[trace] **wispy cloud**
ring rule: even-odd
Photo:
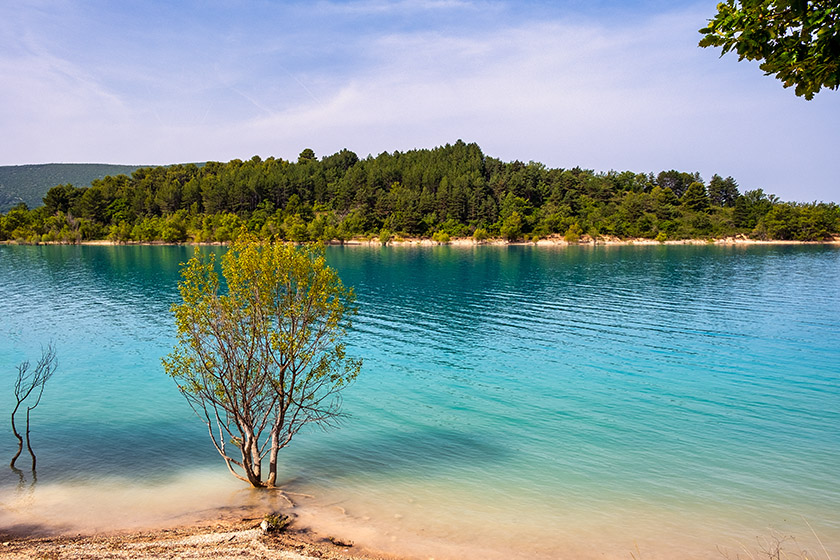
[[[400,0],[396,1],[380,0],[362,0],[350,2],[320,1],[314,5],[320,10],[327,12],[351,14],[399,14],[434,11],[469,10],[485,10],[499,7],[499,3],[485,1],[451,0]]]
[[[38,25],[28,22],[40,50],[0,53],[2,125],[20,140],[2,146],[3,163],[54,161],[172,162],[274,155],[292,159],[305,146],[322,155],[347,147],[363,155],[388,150],[430,147],[460,138],[478,142],[489,154],[506,159],[535,159],[553,166],[654,171],[672,168],[736,176],[746,188],[761,187],[789,198],[830,198],[840,167],[830,148],[840,117],[835,98],[822,96],[807,104],[752,67],[697,48],[697,30],[707,16],[705,6],[636,17],[632,25],[563,11],[550,17],[511,16],[515,5],[498,2],[431,1],[323,3],[276,10],[273,4],[259,5],[253,12],[194,22],[180,36],[175,27],[136,29],[108,39],[112,54],[38,38]],[[799,196],[797,189],[804,179],[814,195]],[[57,45],[67,47],[67,56],[57,54]]]
[[[336,80],[334,90],[324,103],[307,103],[286,109],[269,119],[251,121],[248,128],[257,138],[275,130],[274,140],[288,153],[300,146],[302,137],[323,153],[348,146],[363,153],[441,143],[460,137],[477,141],[490,153],[506,159],[538,159],[552,165],[656,171],[673,167],[702,173],[707,179],[714,173],[737,176],[747,188],[763,187],[796,199],[802,173],[839,167],[817,139],[838,124],[838,114],[816,104],[807,105],[747,66],[719,60],[695,47],[697,12],[681,12],[653,18],[644,25],[622,30],[593,23],[540,22],[467,34],[424,32],[382,35],[359,46],[368,49],[367,59],[375,61],[361,72]],[[818,171],[809,182],[824,183],[827,177]],[[818,163],[804,172],[807,160]],[[814,112],[824,115],[818,118],[805,116]]]

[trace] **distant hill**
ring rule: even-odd
[[[25,202],[31,209],[42,205],[42,198],[50,188],[60,184],[71,184],[77,187],[86,187],[94,180],[103,178],[109,175],[130,174],[143,166],[103,164],[60,164],[54,163],[11,166],[0,166],[0,213],[5,212],[21,202]]]

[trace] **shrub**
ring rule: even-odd
[[[380,231],[379,235],[379,239],[380,243],[384,246],[390,241],[392,236],[390,231],[384,228]]]
[[[567,243],[578,243],[580,239],[581,234],[583,233],[582,229],[579,224],[576,222],[571,225],[565,233],[564,238]]]
[[[280,532],[285,530],[289,526],[293,519],[288,515],[280,514],[267,514],[264,518],[260,525],[261,528],[264,533]]]
[[[521,215],[517,212],[513,212],[509,217],[505,219],[501,226],[500,231],[501,235],[509,241],[513,242],[520,238],[522,234],[522,220]]]

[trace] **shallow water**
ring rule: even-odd
[[[728,247],[550,247],[328,248],[328,260],[356,291],[361,310],[349,339],[350,353],[366,358],[361,378],[345,392],[345,409],[351,415],[339,430],[303,432],[282,455],[284,484],[298,495],[300,517],[332,534],[399,553],[440,558],[576,557],[719,558],[718,545],[736,553],[776,531],[795,535],[802,546],[825,557],[810,528],[836,558],[840,548],[840,249],[820,246]],[[227,472],[198,422],[159,363],[172,346],[174,329],[167,307],[177,299],[178,263],[188,259],[193,249],[177,247],[1,247],[0,252],[0,362],[8,390],[0,398],[0,415],[7,416],[15,364],[39,357],[40,345],[54,339],[61,366],[33,417],[33,444],[39,457],[38,485],[20,488],[17,475],[0,470],[0,524],[95,528],[163,523],[213,507],[244,504],[253,498]],[[0,444],[0,456],[12,456],[14,440],[10,433]]]

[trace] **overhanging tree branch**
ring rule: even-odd
[[[704,36],[698,44],[702,47],[716,46],[721,48],[721,56],[733,50],[739,54],[739,60],[761,60],[760,68],[768,75],[775,75],[786,87],[795,86],[795,94],[810,100],[824,87],[836,90],[840,85],[840,5],[834,0],[728,0],[717,5],[717,13],[700,32]]]

